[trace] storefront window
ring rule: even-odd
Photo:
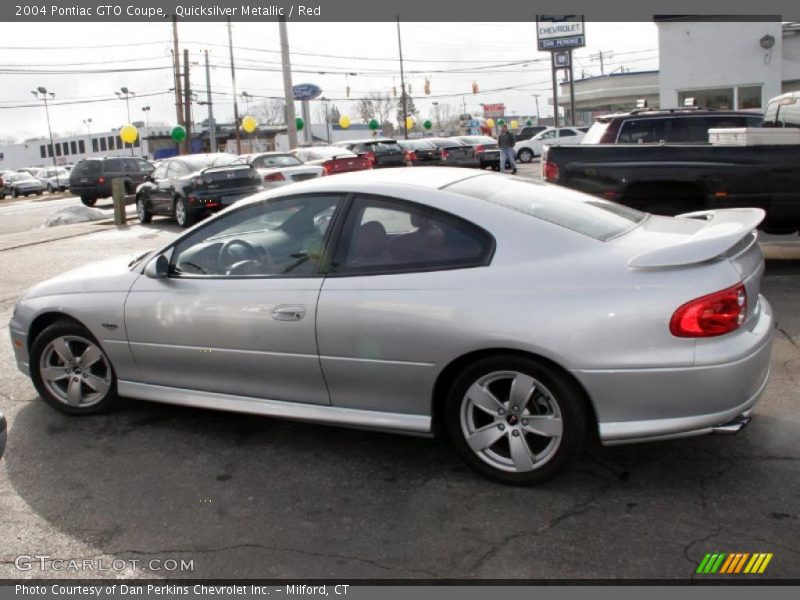
[[[678,104],[682,107],[686,98],[695,98],[695,105],[700,108],[732,109],[734,105],[734,92],[733,88],[720,88],[716,89],[681,91],[678,92]]]
[[[761,109],[761,86],[743,86],[738,88],[738,109]]]

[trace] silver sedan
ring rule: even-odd
[[[653,216],[569,190],[514,177],[444,168],[367,171],[317,179],[255,195],[191,229],[176,240],[141,257],[114,259],[70,272],[32,288],[16,306],[10,326],[16,360],[46,402],[67,414],[82,415],[110,409],[118,396],[425,436],[444,429],[466,462],[482,474],[504,483],[533,484],[553,477],[577,453],[587,434],[594,432],[605,445],[741,430],[767,383],[774,326],[771,306],[759,293],[764,261],[754,232],[764,213],[756,208],[710,211],[674,218]]]

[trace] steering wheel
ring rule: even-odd
[[[223,244],[219,252],[218,260],[221,267],[225,271],[227,275],[233,274],[234,271],[246,273],[252,273],[253,269],[262,270],[262,265],[259,254],[255,247],[246,241],[241,239],[231,239]]]

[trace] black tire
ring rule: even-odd
[[[147,224],[151,222],[152,218],[152,213],[147,209],[144,197],[140,196],[136,200],[136,205],[137,215],[139,219],[142,224]]]
[[[483,476],[501,483],[515,485],[533,485],[543,483],[558,474],[578,453],[586,436],[588,418],[583,391],[571,378],[559,370],[541,361],[513,355],[498,355],[478,360],[463,370],[453,381],[446,399],[444,419],[449,438],[468,465]],[[509,378],[515,381],[521,375],[524,381],[534,380],[534,385],[523,406],[515,415],[507,401],[502,407],[492,400],[488,403],[499,408],[493,415],[477,406],[471,399],[476,394],[467,394],[474,384],[494,391],[494,398],[502,399],[504,391],[512,388]],[[494,436],[495,440],[479,450],[473,450],[466,438],[479,430]],[[560,418],[560,431],[551,436],[532,432],[527,427],[558,428]],[[516,460],[511,445],[517,449],[523,448],[530,465]],[[527,464],[523,469],[517,467],[521,464]]]
[[[40,191],[41,192],[36,192],[35,195],[38,196],[42,195],[44,193]]]
[[[531,162],[536,155],[531,149],[526,148],[522,148],[517,155],[517,160],[523,163],[527,163]]]
[[[173,214],[179,226],[183,228],[188,228],[194,223],[196,216],[189,208],[184,198],[180,197],[176,197],[173,206]]]
[[[63,413],[71,415],[82,415],[95,414],[109,410],[118,401],[116,376],[110,361],[100,345],[87,329],[80,325],[71,321],[62,320],[51,324],[40,333],[34,341],[31,349],[30,362],[31,379],[38,393],[49,405]],[[68,395],[73,385],[77,385],[81,395],[86,394],[87,404],[72,405],[49,389],[42,376],[43,367],[73,372],[58,381],[48,384],[56,389],[66,388],[63,394]],[[60,338],[69,340],[67,346],[77,359],[83,358],[82,353],[91,344],[100,351],[100,358],[87,367],[69,365],[59,353],[51,348],[51,343]],[[101,392],[94,389],[99,379],[108,387]],[[64,366],[56,364],[63,361]]]
[[[97,198],[90,197],[86,196],[81,196],[81,200],[84,205],[88,207],[92,207],[96,204],[97,200]]]

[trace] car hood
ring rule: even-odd
[[[23,299],[62,294],[89,293],[127,291],[140,275],[137,270],[131,270],[128,266],[135,257],[134,254],[116,257],[93,263],[88,264],[45,281],[29,289]]]

